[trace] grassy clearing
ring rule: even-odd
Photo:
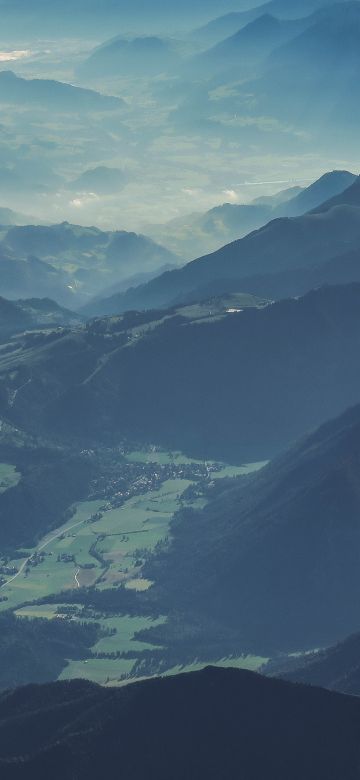
[[[14,487],[20,482],[21,478],[21,474],[17,471],[16,466],[9,464],[4,463],[0,463],[0,494],[1,494]]]
[[[6,597],[6,601],[0,602],[0,610],[14,608],[26,601],[33,601],[67,589],[77,587],[74,573],[78,570],[77,555],[80,563],[94,563],[94,559],[89,556],[89,549],[94,539],[86,524],[87,520],[104,504],[99,501],[91,501],[77,505],[74,515],[60,528],[46,535],[36,548],[28,551],[29,557],[41,552],[43,559],[35,565],[28,564],[19,575],[0,591],[2,597]],[[19,570],[27,560],[13,560],[10,564]],[[75,561],[57,560],[62,554],[74,555]],[[84,529],[88,538],[86,542],[81,533]],[[101,570],[99,566],[98,577]]]
[[[257,462],[246,464],[239,466],[229,466],[225,465],[220,471],[213,474],[213,478],[216,479],[229,478],[249,475],[258,471],[265,467],[268,463],[268,461],[261,462]]]
[[[168,535],[171,517],[178,507],[181,495],[192,482],[188,480],[175,479],[164,482],[160,489],[130,498],[123,506],[102,512],[102,518],[94,520],[95,515],[104,508],[104,501],[89,501],[78,504],[72,517],[60,528],[48,534],[34,550],[29,551],[29,556],[41,553],[42,559],[34,566],[34,561],[26,566],[22,572],[1,591],[1,596],[6,596],[8,600],[0,603],[0,609],[15,608],[25,601],[33,601],[67,589],[91,585],[99,580],[99,587],[103,589],[127,580],[139,580],[142,561],[139,557],[139,551],[151,550]],[[103,557],[107,569],[103,568],[100,561],[90,553],[95,544],[95,553]],[[19,569],[25,561],[16,560],[10,564]]]
[[[32,618],[53,619],[59,614],[61,614],[61,605],[56,605],[50,604],[48,605],[35,605],[21,608],[14,613],[19,617]]]
[[[127,462],[142,463],[155,463],[161,465],[166,465],[171,463],[184,464],[204,464],[208,462],[204,459],[196,459],[187,457],[180,452],[169,452],[153,450],[139,450],[129,453],[126,457]],[[267,461],[244,464],[238,466],[234,465],[220,464],[220,470],[212,475],[214,479],[229,478],[247,475],[259,471],[269,462]]]
[[[126,455],[126,459],[128,462],[139,463],[154,463],[160,465],[167,465],[173,463],[180,465],[182,464],[203,463],[205,460],[190,458],[177,451],[174,452],[170,451],[166,452],[153,449],[149,450],[137,450]]]
[[[161,625],[166,621],[166,617],[161,617],[155,620],[140,616],[136,617],[130,616],[119,616],[100,620],[99,622],[104,629],[115,629],[117,633],[112,636],[107,636],[103,638],[92,648],[93,652],[103,652],[108,653],[119,652],[124,653],[141,651],[154,648],[153,644],[137,641],[134,637],[137,632]]]
[[[106,501],[88,501],[79,503],[70,519],[60,528],[44,537],[37,549],[28,551],[29,557],[38,553],[31,565],[26,565],[20,575],[0,592],[8,600],[0,603],[0,609],[18,608],[21,603],[43,598],[67,589],[93,585],[103,590],[124,581],[129,589],[143,591],[153,584],[142,578],[142,566],[148,552],[168,536],[171,519],[175,511],[179,508],[182,494],[194,482],[182,479],[172,479],[163,483],[159,489],[132,497],[121,506],[109,509]],[[165,616],[156,621],[142,617],[117,616],[109,618],[95,615],[85,620],[100,623],[104,629],[116,630],[113,635],[103,637],[92,649],[94,653],[124,654],[131,651],[135,654],[154,649],[153,645],[133,638],[137,632],[167,621]],[[61,679],[86,678],[102,684],[120,684],[122,676],[131,674],[135,660],[94,658],[87,661],[71,662],[61,675]],[[165,464],[175,461],[179,464],[196,462],[177,453],[144,451],[127,455],[129,460]],[[52,619],[61,613],[61,604],[31,605],[16,611],[19,616]],[[232,666],[256,671],[267,659],[251,657],[206,662],[222,666]],[[238,476],[256,471],[265,464],[257,463],[239,467],[225,466],[217,473],[212,474],[214,478]],[[168,674],[203,668],[207,663],[196,662],[190,665],[171,669]],[[12,466],[0,466],[0,486],[2,476],[16,475],[18,481],[21,477]],[[205,500],[200,497],[191,503],[195,506],[204,506]],[[24,561],[15,560],[12,565],[19,569]]]
[[[122,675],[130,673],[134,663],[134,660],[120,659],[113,660],[109,659],[89,659],[82,661],[70,661],[59,677],[60,680],[83,679],[89,680],[102,685],[111,683],[115,683],[121,679]]]
[[[129,590],[133,590],[137,592],[145,592],[150,589],[154,583],[150,580],[137,578],[132,580],[127,581],[125,588]]]
[[[167,480],[158,491],[153,491],[143,495],[134,497],[128,501],[121,507],[106,512],[102,519],[91,525],[92,532],[101,537],[96,548],[106,561],[109,567],[98,587],[105,588],[123,581],[138,581],[138,590],[146,586],[139,583],[139,574],[142,563],[142,551],[153,551],[156,545],[167,537],[172,516],[179,507],[179,500],[182,494],[191,483],[189,480]]]

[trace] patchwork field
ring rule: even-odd
[[[61,591],[95,584],[104,589],[123,582],[135,583],[141,590],[141,569],[144,562],[143,555],[153,550],[158,543],[167,537],[171,518],[178,507],[182,493],[192,484],[190,480],[166,480],[159,490],[149,492],[131,498],[118,508],[108,508],[105,501],[84,502],[76,506],[73,517],[63,526],[45,537],[35,549],[28,551],[28,558],[11,561],[8,567],[18,569],[18,574],[8,576],[7,582],[0,589],[0,595],[6,596],[6,601],[0,602],[0,609],[14,608],[27,601],[33,601]]]
[[[14,609],[19,617],[50,619],[56,618],[99,623],[104,635],[91,649],[93,657],[80,661],[70,661],[62,673],[62,679],[81,677],[103,684],[115,683],[120,684],[131,675],[139,654],[162,649],[135,637],[137,633],[166,622],[166,616],[154,620],[141,616],[97,614],[84,608],[81,602],[70,607],[61,603],[46,603],[46,598],[71,590],[93,586],[103,591],[122,584],[127,588],[139,592],[148,590],[154,584],[143,577],[142,570],[147,556],[161,542],[168,538],[173,514],[183,505],[202,506],[206,502],[199,491],[183,496],[189,487],[196,484],[197,476],[193,478],[167,478],[155,489],[140,491],[119,505],[108,499],[85,501],[74,506],[70,517],[64,525],[44,537],[36,548],[24,551],[24,558],[3,562],[3,582],[0,588],[0,610]],[[162,466],[169,473],[167,467],[172,464],[188,467],[199,462],[185,457],[180,453],[163,452],[150,449],[130,453],[125,457],[129,463],[149,465],[154,464],[154,473]],[[201,471],[210,479],[244,475],[261,468],[264,463],[236,466],[219,464],[208,473],[206,468]],[[238,665],[244,668],[257,669],[266,661],[261,658],[244,657],[213,661],[221,665]],[[1,464],[0,469],[0,484],[9,486],[21,477],[12,466]],[[183,669],[197,669],[207,664],[197,662]],[[168,672],[176,674],[181,668],[175,667]],[[43,604],[31,603],[43,599]]]

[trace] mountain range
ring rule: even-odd
[[[117,111],[125,105],[121,98],[102,95],[94,91],[53,80],[39,79],[25,79],[8,70],[1,70],[0,75],[0,104],[13,104],[23,106],[43,106],[57,112],[108,111]]]
[[[306,19],[283,20],[266,13],[255,19],[228,38],[219,42],[209,49],[193,58],[190,65],[196,72],[201,71],[208,78],[212,76],[218,78],[220,74],[230,72],[236,68],[239,75],[247,74],[252,75],[254,68],[276,49],[294,38],[307,27]]]
[[[260,77],[247,83],[245,89],[239,92],[238,112],[244,109],[246,102],[245,90],[254,92],[250,113],[277,117],[283,121],[292,122],[298,128],[310,133],[315,143],[330,144],[334,150],[336,142],[335,136],[342,128],[344,144],[344,134],[352,144],[352,134],[359,117],[357,108],[360,22],[360,4],[356,0],[330,5],[317,14],[308,28],[272,52],[264,63]]]
[[[78,69],[81,76],[98,78],[106,75],[117,76],[132,75],[155,76],[167,71],[172,70],[180,63],[180,59],[175,42],[169,39],[164,39],[154,36],[145,36],[129,39],[118,36],[96,48]]]
[[[248,204],[227,203],[213,208],[204,214],[192,214],[177,218],[164,225],[147,225],[145,231],[156,240],[182,256],[190,259],[218,249],[225,244],[243,237],[249,233],[260,228],[272,219],[288,216],[300,216],[326,202],[331,198],[341,193],[355,181],[356,176],[348,171],[333,171],[325,174],[305,188],[295,186],[282,191],[273,196],[257,198]]]
[[[272,0],[262,4],[258,4],[248,10],[236,12],[231,12],[212,20],[207,24],[196,30],[194,34],[201,40],[209,42],[216,42],[234,34],[240,29],[264,16],[274,16],[284,20],[293,19],[301,19],[314,13],[318,10],[333,5],[333,0],[291,0]],[[339,0],[339,5],[347,0]]]
[[[105,232],[98,229],[61,223],[60,225],[36,225],[16,226],[4,231],[0,245],[0,294],[7,298],[33,297],[50,297],[65,306],[72,307],[83,304],[102,289],[106,290],[139,273],[153,275],[164,266],[173,266],[179,264],[179,258],[163,247],[144,236],[124,231]]]
[[[125,172],[118,168],[113,168],[105,166],[96,166],[98,167],[86,169],[79,177],[68,184],[71,190],[79,191],[92,192],[101,195],[108,195],[117,193],[123,189],[127,182],[128,178]]]
[[[357,168],[360,115],[360,0],[197,0],[151,0],[0,0],[3,42],[0,48],[0,593],[0,778],[6,780],[98,780],[104,773],[135,780],[360,780],[360,566],[360,176]]]
[[[145,285],[128,291],[117,299],[117,312],[133,308],[151,308],[165,306],[188,298],[189,293],[199,299],[209,293],[209,285],[219,282],[221,292],[226,289],[226,280],[230,280],[232,291],[235,278],[242,290],[253,291],[245,286],[249,277],[292,272],[301,269],[309,269],[333,260],[347,252],[358,249],[360,245],[360,178],[358,177],[344,192],[301,217],[274,219],[263,227],[211,254],[189,263],[182,268],[159,276]]]
[[[318,289],[302,298],[253,308],[244,308],[240,302],[220,317],[216,306],[212,317],[212,300],[203,306],[208,315],[200,322],[180,310],[173,312],[154,312],[89,322],[86,328],[66,332],[44,342],[29,338],[13,359],[4,355],[1,364],[1,414],[20,427],[90,441],[110,441],[126,437],[134,441],[154,442],[208,458],[264,460],[273,455],[300,435],[359,401],[360,377],[357,356],[360,328],[359,285]],[[10,408],[6,399],[21,386],[14,403]]]

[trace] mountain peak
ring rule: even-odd
[[[353,206],[360,207],[360,176],[357,176],[350,186],[339,194],[326,201],[319,207],[315,209],[312,213],[323,213],[337,206]]]

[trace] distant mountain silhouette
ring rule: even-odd
[[[203,53],[192,59],[190,63],[195,72],[200,68],[208,77],[213,74],[217,75],[223,71],[236,67],[239,73],[248,73],[259,62],[263,61],[274,49],[293,38],[306,28],[306,23],[303,19],[289,20],[281,20],[268,13],[264,13],[239,30],[232,36],[223,40]]]
[[[139,780],[144,777],[160,780],[182,780],[186,777],[196,780],[231,780],[235,777],[250,777],[254,780],[272,777],[282,780],[346,780],[357,780],[360,755],[358,736],[360,721],[360,704],[358,699],[231,669],[207,668],[201,672],[141,682],[122,689],[102,688],[84,681],[28,687],[3,694],[0,699],[1,773],[4,780],[38,779],[43,780],[51,775],[55,780],[69,780],[75,776],[80,780],[98,780],[103,771],[117,774],[119,766],[126,780]]]
[[[84,76],[124,75],[129,74],[138,75],[142,74],[147,76],[150,74],[155,75],[175,66],[179,61],[179,56],[172,41],[154,36],[145,36],[131,39],[127,39],[119,36],[103,44],[94,50],[88,59],[83,62],[79,68],[79,72]]]
[[[249,10],[228,13],[211,21],[206,25],[195,31],[194,35],[203,40],[216,42],[235,33],[242,28],[258,19],[264,15],[271,15],[285,20],[294,19],[300,19],[312,14],[320,8],[332,5],[333,0],[290,0],[270,0],[270,2],[257,5]]]
[[[359,121],[358,101],[359,89],[358,75],[360,63],[360,4],[350,0],[325,7],[314,16],[309,27],[299,35],[272,52],[263,69],[263,76],[246,85],[253,95],[253,110],[281,118],[309,131],[318,143],[331,143],[334,149],[334,133],[342,131],[350,141]]]
[[[53,80],[39,79],[25,79],[16,75],[11,71],[1,70],[0,75],[0,103],[27,106],[42,105],[58,112],[74,111],[78,112],[85,111],[119,110],[125,103],[121,98],[107,96],[96,92]]]
[[[51,297],[61,304],[72,308],[85,302],[91,296],[139,273],[154,273],[166,265],[175,266],[180,260],[168,250],[144,236],[124,231],[106,232],[94,227],[81,227],[64,222],[58,225],[31,225],[12,227],[4,234],[0,248],[0,294],[9,298],[30,297]],[[68,271],[70,261],[74,270]]]
[[[121,169],[115,168],[111,168],[104,166],[99,166],[94,168],[90,168],[85,171],[76,179],[70,183],[70,188],[74,190],[92,192],[103,195],[112,194],[116,193],[123,189],[127,182],[127,176]]]
[[[6,207],[0,207],[0,224],[3,226],[7,226],[26,225],[31,221],[31,217],[20,213]]]
[[[207,252],[214,251],[223,245],[240,238],[261,227],[274,218],[286,216],[299,216],[319,206],[332,197],[342,192],[355,181],[356,175],[346,171],[333,171],[325,174],[306,188],[290,188],[275,195],[256,199],[248,204],[237,204],[227,203],[215,207],[203,214],[192,214],[173,220],[163,225],[147,226],[146,232],[162,243],[190,260]]]
[[[245,289],[242,285],[242,280],[255,276],[288,272],[302,268],[310,268],[333,259],[348,250],[357,249],[360,245],[360,177],[334,201],[328,201],[313,212],[296,218],[279,218],[271,221],[263,227],[239,240],[225,246],[218,251],[189,263],[181,269],[159,276],[142,287],[130,290],[119,298],[118,312],[133,308],[149,308],[167,305],[182,298],[186,300],[189,294],[213,283],[217,280],[238,279],[240,288]]]
[[[328,199],[333,199],[332,205],[346,204],[350,204],[350,193],[349,189],[353,183],[356,189],[359,187],[360,181],[357,176],[347,171],[333,171],[325,174],[316,181],[287,202],[281,205],[278,211],[278,216],[290,216],[299,216],[314,209],[327,211],[329,207]],[[360,206],[360,197],[356,203]],[[347,195],[344,194],[347,189]]]
[[[71,282],[71,278],[67,273],[62,271],[30,254],[26,257],[19,258],[11,252],[0,249],[0,294],[4,297],[14,299],[32,297],[53,297],[59,303],[69,307],[74,298],[69,286]]]
[[[360,205],[360,177],[356,177],[352,184],[344,190],[333,196],[320,205],[314,208],[313,213],[316,214],[321,214],[337,207],[353,207],[358,208]]]

